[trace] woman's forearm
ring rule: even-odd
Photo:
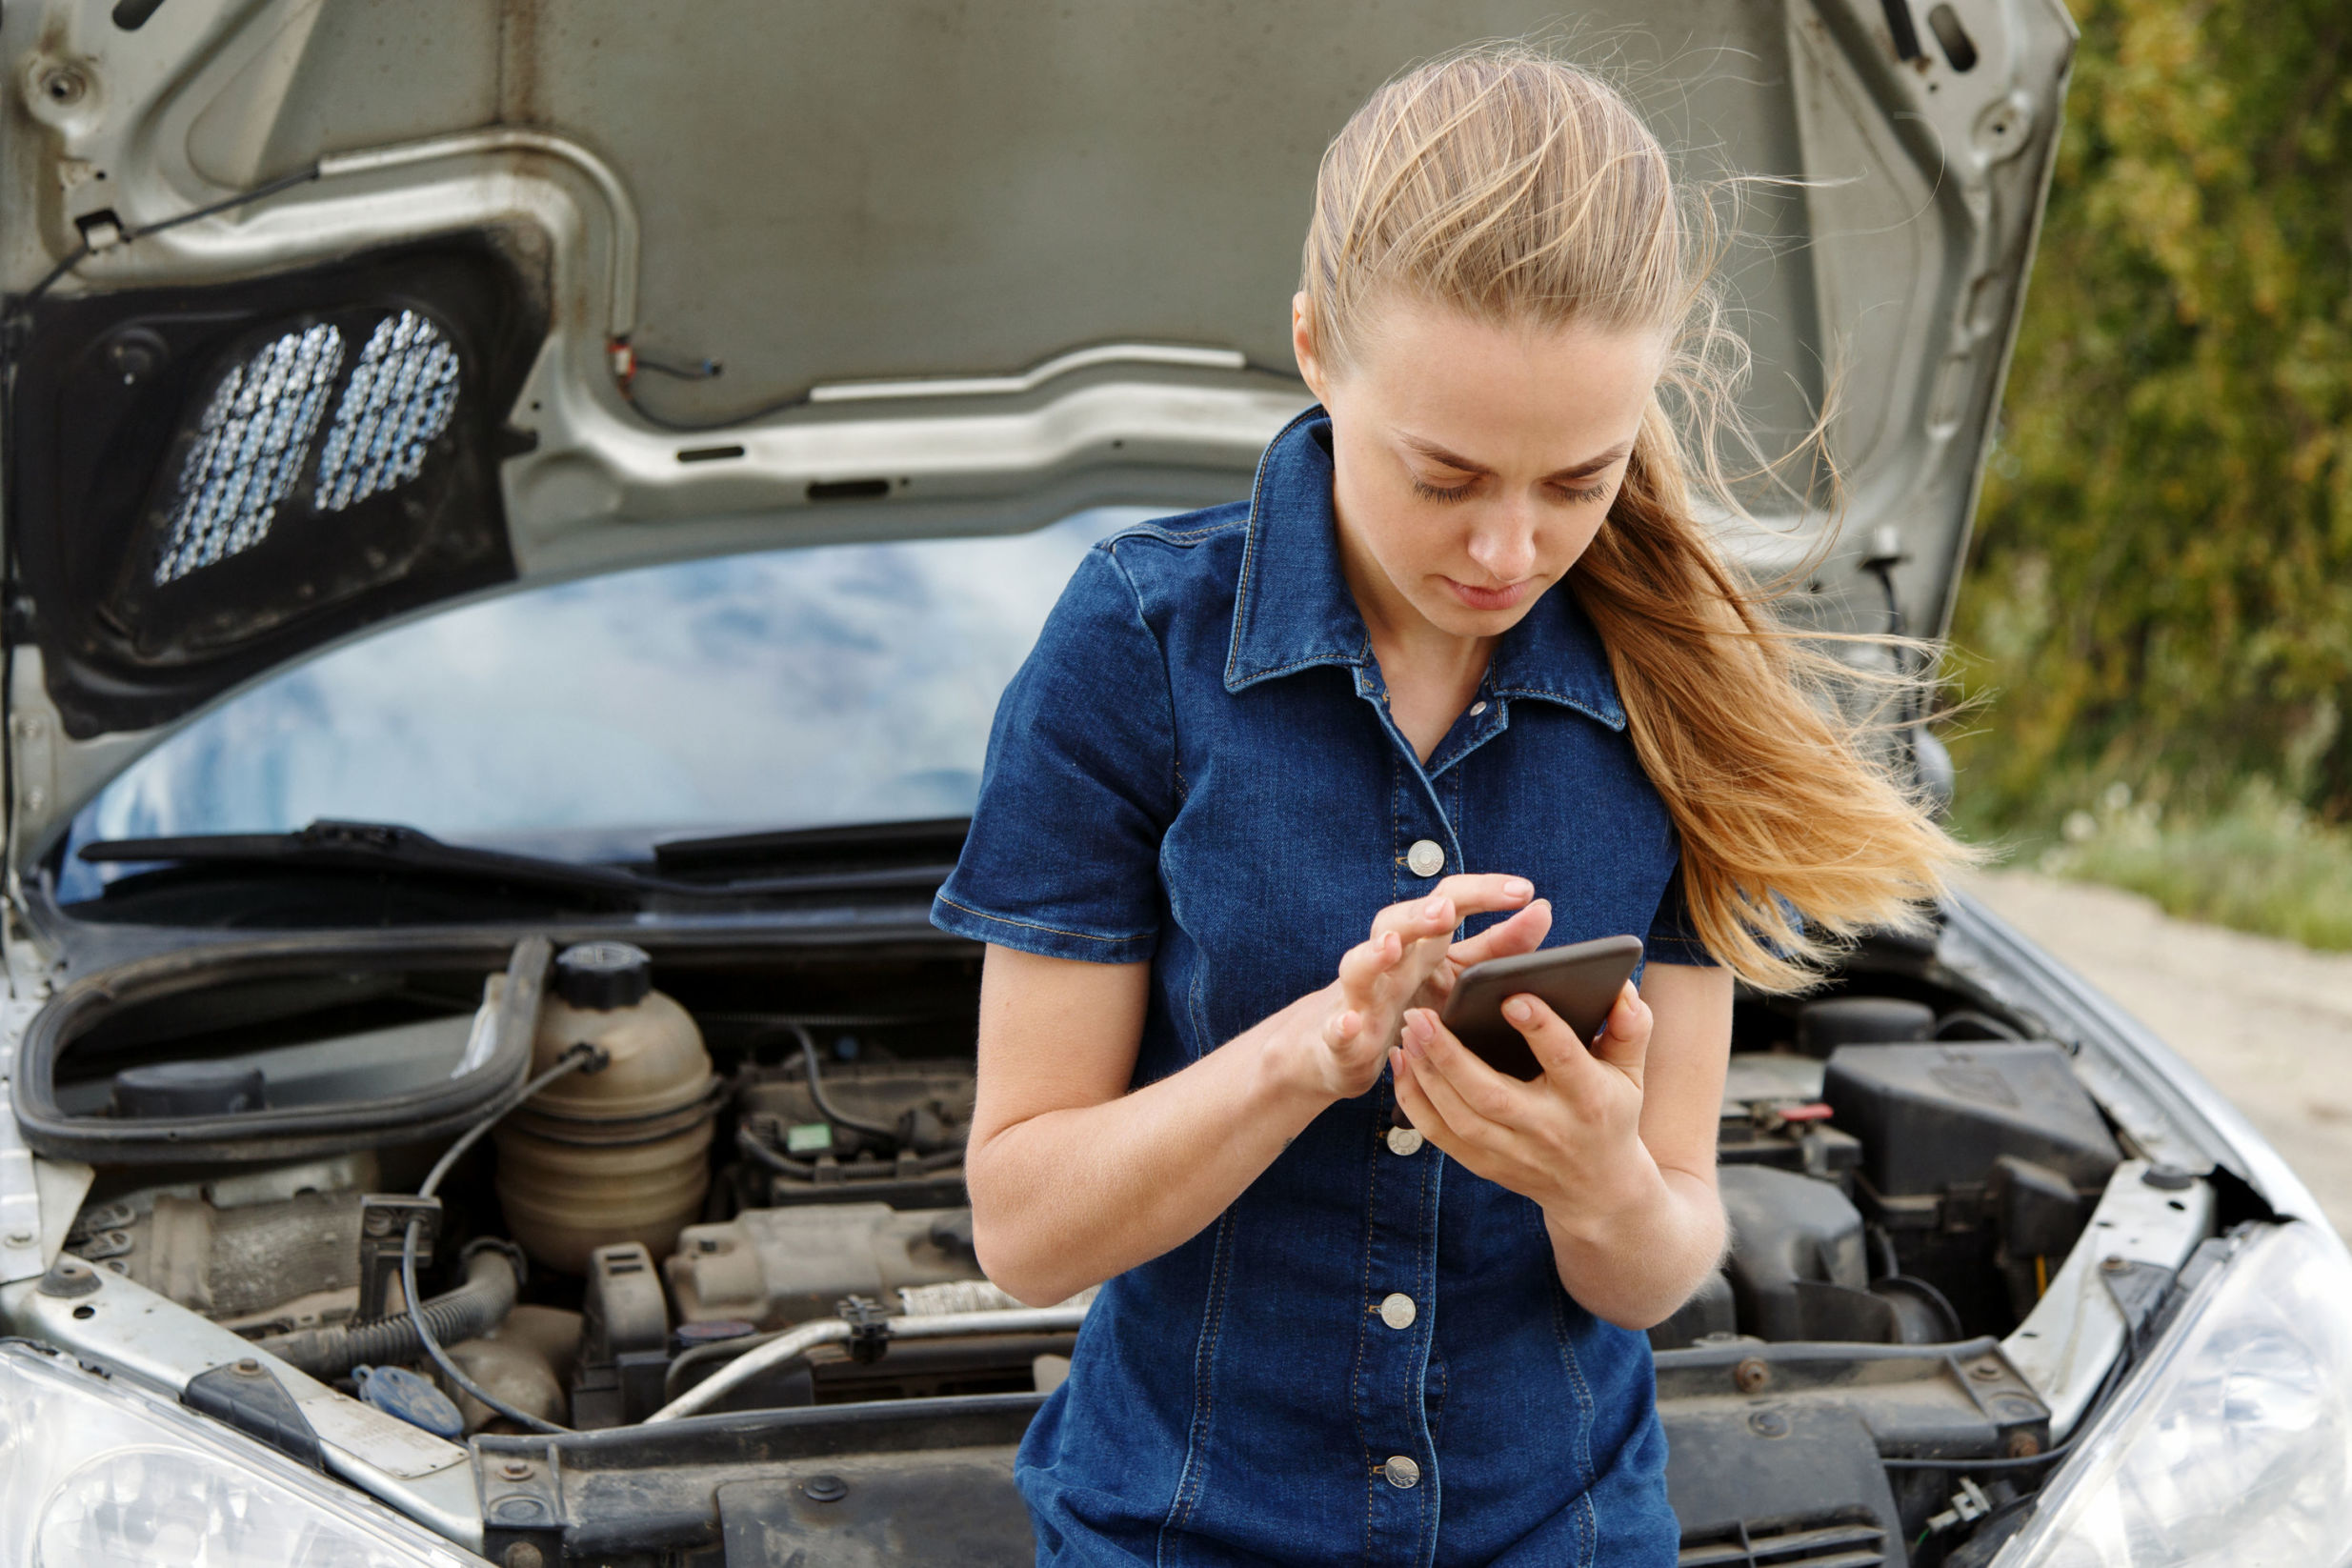
[[[976,1249],[989,1278],[1024,1302],[1050,1304],[1167,1252],[1206,1229],[1332,1100],[1305,1084],[1293,1060],[1302,1033],[1311,1035],[1330,999],[1320,994],[1302,999],[1166,1078],[1098,1104],[1044,1111],[997,1130],[970,1157],[967,1169]]]
[[[1725,1216],[1715,1188],[1699,1176],[1675,1167],[1651,1167],[1655,1179],[1646,1178],[1631,1202],[1603,1214],[1546,1215],[1559,1277],[1571,1296],[1598,1317],[1627,1329],[1645,1330],[1671,1316],[1719,1264],[1726,1238]]]

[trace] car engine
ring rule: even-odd
[[[1087,1301],[1027,1309],[988,1283],[975,1252],[962,1165],[975,1099],[975,959],[915,956],[834,962],[533,939],[512,949],[255,966],[171,983],[119,982],[86,1006],[49,1009],[26,1042],[40,1080],[27,1126],[94,1170],[56,1266],[148,1291],[379,1415],[475,1451],[486,1546],[516,1561],[769,1562],[738,1539],[827,1541],[923,1481],[975,1561],[1027,1560],[1026,1524],[1009,1483],[1011,1448],[1039,1397],[1061,1380]],[[1865,953],[1817,999],[1740,998],[1718,1143],[1732,1239],[1720,1272],[1651,1336],[1687,1563],[1983,1562],[2004,1518],[2128,1354],[2136,1270],[2166,1279],[2222,1221],[2211,1182],[2139,1157],[2077,1075],[2067,1046],[1894,949]],[[751,1481],[780,1467],[799,1488],[789,1506]],[[109,1354],[104,1328],[70,1326],[85,1355]],[[386,1105],[412,1108],[407,1126],[370,1120]],[[837,1485],[855,1506],[811,1503]]]

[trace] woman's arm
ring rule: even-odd
[[[1591,1312],[1624,1328],[1645,1329],[1672,1315],[1720,1261],[1726,1228],[1715,1180],[1715,1152],[1730,1037],[1732,979],[1724,969],[1652,964],[1640,993],[1626,987],[1597,1047],[1590,1052],[1538,997],[1506,998],[1504,1014],[1527,1037],[1545,1072],[1531,1083],[1506,1078],[1471,1054],[1425,1010],[1406,1018],[1397,1068],[1399,1102],[1417,1128],[1468,1168],[1541,1203],[1563,1286]]]
[[[1173,1075],[1128,1094],[1147,1000],[1149,964],[1099,965],[991,946],[984,966],[979,1040],[979,1098],[967,1162],[976,1252],[988,1277],[1021,1300],[1046,1305],[1166,1251],[1208,1225],[1326,1104],[1283,1066],[1290,1035],[1321,1021],[1305,1017],[1320,997],[1305,997]]]
[[[1433,896],[1383,910],[1367,939],[1341,958],[1337,978],[1169,1076],[1129,1093],[1148,996],[1149,966],[1092,964],[990,946],[982,977],[977,1101],[967,1158],[975,1246],[988,1277],[1021,1300],[1049,1304],[1173,1249],[1209,1226],[1328,1104],[1367,1091],[1377,1079],[1404,1011],[1436,974],[1539,944],[1550,915],[1525,880],[1499,876],[1448,877]],[[1447,942],[1463,915],[1506,909],[1519,912],[1466,943]]]

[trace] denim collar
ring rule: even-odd
[[[1225,678],[1229,693],[1315,666],[1346,666],[1364,673],[1376,666],[1367,630],[1343,578],[1336,544],[1329,415],[1317,405],[1297,415],[1269,445],[1256,473]],[[1600,638],[1572,593],[1556,585],[1498,643],[1482,691],[1495,699],[1534,698],[1567,706],[1617,731],[1627,723]]]

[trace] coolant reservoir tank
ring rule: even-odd
[[[697,1216],[709,1184],[709,1147],[719,1089],[697,1026],[679,1003],[652,988],[650,955],[627,943],[598,942],[573,947],[556,955],[533,1046],[532,1074],[543,1073],[576,1043],[593,1043],[610,1057],[600,1071],[568,1073],[513,1113],[494,1134],[499,1155],[496,1186],[512,1236],[536,1261],[568,1273],[585,1274],[591,1254],[608,1244],[641,1241],[655,1257],[668,1256],[682,1226]]]

